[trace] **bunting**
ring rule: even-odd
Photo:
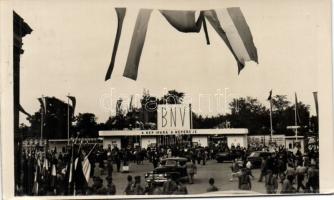
[[[243,69],[246,61],[254,61],[258,64],[258,59],[257,50],[254,44],[252,34],[243,14],[239,7],[231,7],[231,8],[208,10],[201,10],[197,20],[195,16],[196,11],[190,10],[185,11],[179,10],[159,10],[168,23],[177,30],[184,33],[196,33],[200,32],[203,23],[207,44],[211,44],[207,33],[206,20],[208,20],[211,25],[225,43],[231,52],[237,62],[238,68],[238,74]],[[128,78],[135,80],[137,79],[139,64],[146,36],[149,21],[152,9],[140,9],[138,13],[134,30],[132,37],[126,64],[123,75]],[[116,8],[118,23],[117,31],[115,41],[112,58],[106,75],[105,80],[109,79],[113,70],[116,54],[126,9],[124,8]]]
[[[126,11],[126,8],[115,8],[117,16],[118,21],[117,28],[113,50],[110,64],[106,74],[105,79],[106,80],[110,79],[114,67],[116,55],[120,38],[123,25],[123,23]]]
[[[153,9],[140,9],[137,18],[133,34],[131,42],[127,60],[123,75],[124,76],[129,78],[135,80],[137,79],[138,69],[140,59],[145,40],[148,26],[148,24],[152,10]]]

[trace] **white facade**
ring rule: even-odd
[[[105,148],[110,144],[116,144],[120,149],[121,145],[121,137],[125,137],[140,136],[140,143],[139,145],[143,148],[147,148],[148,145],[152,143],[157,143],[157,139],[161,136],[176,136],[187,135],[191,137],[191,141],[197,143],[203,147],[208,146],[208,138],[212,136],[227,136],[228,146],[231,147],[232,143],[236,146],[239,144],[242,147],[247,147],[247,139],[248,129],[238,128],[227,128],[225,129],[179,129],[157,130],[123,130],[103,131],[99,131],[99,136],[104,138],[103,144]]]
[[[110,143],[111,147],[112,148],[116,146],[119,148],[121,148],[121,139],[118,137],[104,137],[103,142],[103,148],[107,148]]]
[[[285,146],[288,150],[289,151],[293,152],[294,154],[296,150],[295,148],[295,145],[293,144],[297,143],[295,142],[300,143],[300,150],[303,154],[304,152],[304,138],[302,136],[298,136],[297,139],[297,141],[295,137],[286,137],[285,140]]]
[[[147,148],[150,144],[155,143],[156,145],[157,141],[156,137],[142,137],[141,140],[141,145],[139,145],[143,148],[146,148],[147,150]]]
[[[233,144],[235,147],[238,146],[243,147],[247,147],[247,136],[245,135],[240,135],[234,136],[236,135],[229,135],[231,136],[227,136],[227,144],[230,149]]]
[[[194,142],[198,143],[199,146],[203,147],[207,147],[208,145],[208,137],[206,136],[193,136],[192,139],[193,144]]]

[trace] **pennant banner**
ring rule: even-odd
[[[319,118],[318,111],[318,92],[313,92],[314,99],[315,103],[316,113]]]
[[[140,9],[137,18],[133,34],[131,42],[127,60],[123,76],[136,80],[137,78],[138,71],[138,67],[141,55],[145,40],[148,24],[152,10],[153,9]]]
[[[45,99],[43,96],[42,98],[38,98],[39,103],[40,102],[42,113],[46,114],[46,104]]]
[[[105,77],[105,80],[111,79],[110,78],[114,67],[116,55],[120,38],[123,25],[123,23],[126,11],[126,8],[115,8],[117,16],[118,21],[117,30],[115,38],[115,41],[112,54],[111,61]]]
[[[267,99],[267,100],[271,100],[272,98],[272,90],[270,90],[269,95]]]
[[[72,101],[73,115],[74,115],[76,104],[76,98],[73,96],[66,96]]]
[[[195,16],[196,11],[160,10],[161,13],[168,22],[172,26],[179,31],[185,33],[199,33],[203,24],[205,34],[208,45],[210,43],[205,22],[206,18],[225,43],[233,55],[238,65],[238,74],[244,67],[246,61],[254,61],[258,63],[258,59],[257,50],[253,42],[253,38],[248,25],[239,7],[233,7],[229,8],[212,10],[202,10],[197,20]],[[132,37],[126,64],[123,76],[135,80],[137,79],[138,70],[140,59],[145,41],[148,24],[152,9],[140,9],[140,10],[137,16],[135,27]],[[110,78],[114,65],[114,63],[122,26],[125,14],[125,8],[116,8],[118,19],[118,25],[112,58],[105,79],[106,81]]]
[[[21,105],[20,103],[19,106],[19,111],[20,111],[29,117],[31,117],[31,114],[30,114],[24,110],[24,109]]]
[[[85,178],[88,184],[89,181],[91,168],[91,165],[87,157],[86,156],[82,162],[82,170]]]
[[[186,33],[191,32],[199,32],[201,29],[203,18],[203,14],[201,11],[200,15],[196,21],[195,16],[195,11],[185,11],[165,10],[160,10],[161,13],[172,26],[179,31],[182,32]]]

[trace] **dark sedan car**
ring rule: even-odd
[[[221,163],[225,161],[232,161],[235,157],[236,156],[229,152],[221,152],[216,154],[216,159],[218,163]]]
[[[155,182],[158,184],[162,184],[167,181],[168,177],[173,177],[179,180],[186,178],[187,178],[187,167],[186,162],[187,164],[188,159],[183,157],[170,157],[172,158],[168,158],[161,160],[160,165],[160,166],[156,168],[152,171],[146,174],[145,177],[145,181],[149,183],[150,182]]]
[[[252,168],[259,168],[261,167],[262,159],[265,158],[266,158],[272,155],[274,153],[272,152],[259,151],[255,151],[253,152],[247,157],[247,161],[250,161],[252,165]]]

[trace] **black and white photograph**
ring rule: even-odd
[[[322,165],[334,166],[330,158],[326,165],[326,158],[333,155],[333,140],[329,148],[320,141],[333,138],[332,121],[332,105],[326,105],[327,99],[332,99],[332,85],[323,85],[331,75],[331,37],[330,0],[294,0],[180,1],[118,1],[58,0],[52,1],[34,0],[6,1],[2,3],[10,8],[9,30],[11,63],[2,74],[8,82],[9,97],[2,100],[1,113],[2,145],[10,145],[2,148],[3,176],[8,176],[2,184],[12,188],[6,197],[82,197],[125,198],[180,197],[290,195],[303,195],[333,192],[320,177]]]

